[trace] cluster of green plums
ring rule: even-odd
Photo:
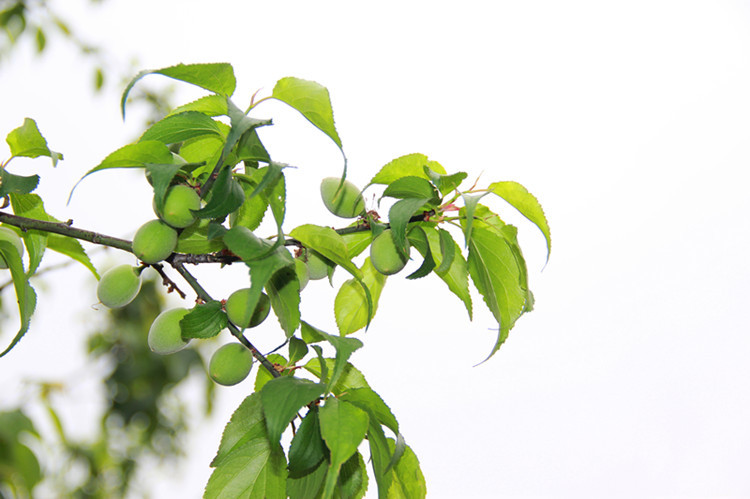
[[[365,205],[362,193],[354,184],[347,180],[342,182],[340,178],[330,177],[322,181],[320,189],[323,201],[328,210],[335,215],[344,218],[355,218],[365,215]],[[408,261],[408,250],[404,253],[398,250],[393,239],[393,234],[390,229],[386,229],[373,240],[370,247],[370,260],[377,271],[385,275],[392,275],[401,271]],[[310,270],[310,279],[319,279],[328,275],[328,269],[332,263],[316,253],[310,252],[304,256]]]
[[[145,264],[155,264],[167,258],[175,249],[179,231],[197,222],[193,211],[200,209],[201,201],[196,191],[188,185],[178,184],[167,190],[162,210],[153,209],[159,218],[147,222],[137,230],[132,243],[133,253]],[[97,289],[97,296],[101,303],[110,308],[120,308],[130,303],[140,291],[142,271],[147,265],[137,267],[123,263],[102,274]],[[216,349],[209,362],[209,375],[216,382],[223,385],[234,385],[245,379],[251,370],[253,361],[252,353],[240,343],[231,343]],[[322,180],[320,189],[323,202],[330,212],[342,218],[357,218],[365,215],[365,203],[361,191],[349,181],[333,177]],[[186,308],[175,308],[162,312],[152,323],[148,335],[148,343],[152,351],[164,355],[183,350],[190,341],[183,339],[180,322],[190,311]],[[248,307],[250,288],[234,291],[223,304],[229,321],[241,329],[252,328],[261,324],[269,316],[270,300],[263,292],[254,309]],[[372,242],[370,252],[371,261],[376,270],[386,275],[395,274],[404,268],[409,257],[396,249],[391,230],[385,229]],[[306,249],[295,262],[302,289],[311,280],[318,280],[330,276],[335,264],[316,252]],[[16,233],[8,228],[0,228],[0,239],[10,240],[22,253],[23,247]]]

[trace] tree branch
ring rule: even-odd
[[[132,242],[127,240],[101,234],[91,231],[72,227],[72,220],[65,222],[50,222],[23,217],[3,212],[0,212],[0,222],[19,227],[22,231],[33,230],[54,233],[70,237],[87,241],[93,243],[111,247],[132,253]]]

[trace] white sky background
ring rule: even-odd
[[[84,38],[107,48],[120,68],[137,55],[138,69],[163,67],[182,62],[232,62],[238,77],[236,99],[242,107],[257,88],[269,94],[277,78],[290,75],[316,80],[330,90],[337,126],[350,162],[350,179],[362,186],[391,158],[420,151],[452,171],[465,171],[485,184],[498,180],[520,181],[542,202],[552,229],[553,252],[545,269],[544,239],[536,228],[499,200],[489,204],[520,229],[537,310],[521,319],[496,357],[476,368],[495,341],[490,315],[475,295],[475,320],[470,323],[460,302],[434,277],[410,283],[401,274],[388,280],[377,316],[353,360],[394,411],[427,479],[429,497],[747,497],[750,493],[747,465],[750,460],[750,370],[748,228],[750,101],[750,6],[741,1],[510,2],[379,2],[368,8],[349,2],[170,2],[108,0],[99,9],[79,0],[66,0],[67,17]],[[148,186],[138,174],[129,171],[98,173],[82,183],[69,207],[64,204],[70,188],[83,173],[138,134],[138,109],[123,126],[118,114],[120,86],[113,81],[103,95],[91,97],[90,64],[54,38],[47,54],[39,59],[25,46],[0,67],[0,135],[33,117],[53,148],[66,156],[55,171],[44,160],[12,162],[13,173],[40,172],[47,211],[80,226],[127,238],[152,215]],[[64,377],[76,381],[84,372],[81,338],[102,318],[90,305],[96,302],[93,279],[80,267],[46,278],[31,332],[0,365],[0,408],[11,407],[25,390],[19,380]],[[323,208],[317,189],[320,178],[341,173],[340,155],[330,140],[281,104],[259,105],[257,116],[272,116],[276,125],[263,133],[274,159],[300,167],[287,173],[290,204],[285,229],[307,222],[338,224]],[[157,469],[150,489],[158,497],[197,497],[203,489],[224,422],[253,385],[251,381],[221,391],[216,417],[191,439],[192,457],[185,470]],[[332,298],[324,282],[314,282],[303,295],[303,316],[332,332]],[[64,400],[71,430],[86,434],[80,411],[96,407],[93,383],[84,376]],[[208,285],[218,296],[242,285],[241,268],[227,283],[214,279]],[[281,341],[270,326],[257,339],[267,350]],[[133,261],[111,251],[98,264]],[[152,75],[148,84],[172,84]],[[0,335],[4,344],[13,336],[9,329]],[[122,185],[121,194],[102,190]]]

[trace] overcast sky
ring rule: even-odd
[[[411,283],[400,275],[389,279],[364,347],[352,359],[394,411],[407,441],[420,459],[430,497],[746,497],[750,495],[750,363],[748,231],[750,138],[750,6],[744,1],[645,1],[407,2],[168,2],[108,0],[96,8],[81,0],[66,0],[64,13],[84,38],[107,49],[113,67],[159,68],[182,62],[232,62],[238,77],[237,101],[245,106],[256,89],[269,93],[280,76],[296,76],[321,82],[331,93],[336,122],[349,162],[349,179],[363,186],[382,165],[403,154],[420,152],[483,183],[512,179],[525,185],[543,204],[552,230],[552,255],[546,267],[542,233],[499,201],[490,203],[508,221],[518,225],[537,309],[520,320],[499,353],[479,368],[494,342],[491,318],[476,295],[474,322],[435,276]],[[147,184],[133,172],[100,173],[81,184],[69,207],[64,202],[73,183],[111,151],[134,139],[139,110],[123,125],[119,115],[120,82],[110,81],[103,94],[91,97],[91,64],[54,38],[41,59],[26,45],[0,66],[0,134],[5,134],[33,116],[50,143],[66,157],[55,171],[43,161],[24,163],[42,175],[41,193],[51,214],[80,226],[127,238],[152,215]],[[75,268],[40,294],[39,312],[26,339],[0,365],[0,410],[17,402],[19,379],[74,375],[84,368],[80,338],[97,318],[93,279]],[[285,229],[307,222],[335,224],[318,199],[319,179],[341,172],[341,157],[330,140],[280,104],[268,103],[256,113],[274,118],[275,126],[264,134],[275,160],[299,166],[287,174],[291,203]],[[252,386],[249,382],[221,391],[218,415],[191,440],[194,455],[178,479],[163,470],[152,477],[159,497],[195,497],[203,487],[223,424]],[[303,294],[303,315],[332,332],[332,291],[319,281]],[[241,285],[238,276],[209,282],[218,295]],[[82,386],[68,395],[78,407],[85,407],[94,388]],[[268,349],[278,343],[278,331],[261,331],[258,341]],[[131,261],[111,252],[99,264]],[[121,184],[121,194],[104,189]]]

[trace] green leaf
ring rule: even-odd
[[[416,176],[405,176],[397,179],[390,183],[383,193],[383,197],[392,197],[401,199],[414,198],[424,198],[428,199],[433,203],[439,203],[440,195],[430,181]]]
[[[214,117],[228,114],[227,100],[224,96],[216,94],[204,96],[196,100],[178,107],[172,110],[169,115],[176,115],[188,111],[196,111],[205,115]]]
[[[299,478],[315,470],[318,465],[325,459],[327,451],[325,444],[321,436],[318,414],[318,408],[314,405],[302,420],[296,433],[292,439],[289,451],[289,478]]]
[[[69,196],[69,200],[72,198],[73,192],[81,181],[89,175],[93,173],[107,169],[118,168],[142,168],[149,164],[170,164],[174,162],[172,154],[168,147],[160,141],[143,141],[124,146],[110,154],[98,165],[87,172],[74,186]]]
[[[204,339],[214,337],[223,329],[227,326],[227,318],[226,314],[222,309],[222,304],[218,301],[214,300],[206,303],[197,305],[186,315],[181,319],[180,324],[183,339],[187,340],[191,338],[195,338]]]
[[[244,192],[239,183],[232,178],[231,168],[227,167],[220,171],[216,180],[211,189],[211,194],[207,203],[204,207],[199,210],[193,212],[197,217],[202,218],[220,219],[228,215],[239,208],[243,203],[245,198]]]
[[[39,175],[27,176],[21,176],[12,174],[2,167],[0,175],[0,197],[4,197],[12,193],[17,194],[27,194],[35,190],[39,182]]]
[[[362,266],[363,277],[361,282],[355,279],[350,279],[343,283],[337,294],[334,304],[334,311],[337,325],[341,335],[346,336],[368,325],[377,310],[379,298],[386,281],[386,276],[377,271],[371,263],[368,257]],[[363,284],[369,290],[370,300],[369,300]]]
[[[396,499],[420,499],[426,497],[426,483],[420,467],[418,459],[410,447],[406,446],[403,454],[394,468],[392,475],[392,481],[390,489],[388,491],[388,497]],[[388,443],[392,452],[395,450],[396,444],[392,439],[388,439]]]
[[[154,192],[154,201],[157,213],[163,211],[165,197],[168,190],[173,179],[177,173],[184,166],[179,164],[150,164],[145,166],[147,174],[150,176]]]
[[[218,453],[210,465],[216,468],[209,479],[204,495],[205,499],[242,497],[259,499],[266,498],[273,499],[286,497],[286,463],[283,452],[278,444],[268,439],[260,393],[254,393],[245,399],[233,415],[223,433]]]
[[[412,230],[409,231],[408,238],[412,243],[420,246],[425,249],[424,260],[420,267],[406,278],[410,280],[421,278],[426,276],[434,269],[436,265],[433,258],[431,249],[427,241],[425,232],[423,228],[419,226],[415,226]]]
[[[366,493],[368,485],[368,478],[365,463],[361,453],[355,451],[355,454],[341,466],[338,484],[338,490],[341,498],[352,499],[361,499]]]
[[[461,219],[466,247],[468,247],[472,234],[472,230],[475,216],[474,213],[481,198],[488,194],[487,192],[478,195],[466,194],[461,194],[465,205],[460,211],[460,215],[464,218]]]
[[[392,205],[389,211],[389,221],[393,236],[395,247],[408,256],[408,251],[406,235],[408,223],[412,216],[430,200],[426,198],[408,198],[399,201]]]
[[[402,435],[398,432],[397,437],[395,444],[395,449],[393,450],[393,454],[385,470],[386,473],[394,467],[398,462],[405,452],[406,448],[406,444],[404,439]]]
[[[63,159],[62,154],[53,151],[48,147],[46,139],[42,136],[35,121],[29,118],[25,118],[23,125],[11,131],[6,137],[6,141],[10,147],[11,157],[24,157],[35,158],[41,156],[46,156],[51,158],[54,166],[56,166],[58,161]]]
[[[51,233],[35,230],[17,230],[19,236],[23,238],[25,246],[29,256],[29,268],[26,274],[30,276],[34,274],[38,268],[47,247],[48,236]],[[40,196],[33,194],[11,194],[10,199],[14,214],[20,216],[37,220],[48,221],[56,221],[46,213]],[[98,275],[94,269],[94,272],[98,280]]]
[[[236,85],[236,80],[232,66],[227,63],[211,63],[207,64],[184,64],[153,70],[145,70],[138,73],[129,83],[123,93],[121,101],[121,108],[123,119],[125,115],[125,107],[128,94],[137,81],[149,74],[159,74],[195,85],[225,97],[231,96],[234,92]]]
[[[429,245],[429,249],[438,267],[434,271],[446,284],[451,292],[455,294],[464,304],[471,319],[472,316],[472,301],[469,289],[468,270],[467,264],[461,253],[461,249],[446,230],[447,240],[443,240],[446,236],[440,234],[433,224],[422,223],[418,225],[425,231]],[[451,263],[447,271],[440,270],[444,261],[443,256],[448,250],[441,249],[442,244],[453,244],[453,255]],[[423,241],[415,237],[412,242],[417,250],[424,256],[427,250]]]
[[[443,229],[438,229],[438,233],[440,241],[440,250],[441,260],[440,265],[434,270],[438,273],[443,273],[449,270],[453,262],[457,249],[459,249],[449,232]]]
[[[243,205],[230,216],[230,224],[232,227],[237,226],[244,226],[251,230],[256,230],[262,221],[268,206],[268,201],[265,196],[253,195],[262,175],[266,169],[255,170],[251,175],[235,174],[235,178],[240,182],[245,194],[245,199]]]
[[[301,408],[319,398],[325,391],[325,384],[315,383],[309,380],[288,376],[283,376],[273,379],[265,384],[260,392],[270,441],[277,442],[292,419]]]
[[[289,477],[287,481],[287,493],[290,499],[303,499],[318,498],[328,470],[328,463],[322,460],[313,471],[299,478]]]
[[[307,345],[304,341],[300,339],[292,336],[289,340],[289,360],[292,365],[296,364],[300,360],[306,356],[309,350]]]
[[[350,258],[354,258],[360,254],[369,247],[374,236],[372,231],[367,230],[365,231],[360,231],[342,235],[347,247],[347,251]]]
[[[292,262],[292,266],[287,266],[277,271],[266,283],[265,288],[270,300],[272,307],[281,327],[285,332],[287,337],[291,337],[294,332],[299,327],[300,321],[300,313],[299,309],[300,301],[300,284],[294,267]]]
[[[357,388],[370,388],[362,373],[350,363],[347,363],[338,381],[334,387],[332,393],[339,395],[349,390]],[[313,358],[303,366],[306,370],[322,380],[326,378],[321,371],[321,364],[319,358]],[[335,364],[335,360],[327,358],[323,364],[325,373],[332,370]],[[313,344],[313,348],[321,348],[318,346]]]
[[[463,172],[447,175],[437,173],[425,165],[424,169],[427,176],[443,195],[445,195],[457,188],[467,177],[467,173]]]
[[[254,387],[254,392],[259,392],[265,384],[275,378],[265,369],[258,369],[257,372]],[[278,354],[268,354],[266,357],[269,362],[283,366],[289,365],[288,364],[287,360],[282,356]],[[290,376],[294,372],[290,370],[286,370],[281,373],[282,376]]]
[[[101,278],[84,249],[78,240],[70,237],[49,233],[47,236],[47,248],[67,256],[80,263],[90,270],[97,279]]]
[[[270,156],[260,140],[256,130],[252,128],[241,136],[234,151],[235,155],[234,161],[238,162],[243,161],[258,161],[266,163],[270,163],[271,161]]]
[[[427,156],[417,153],[413,153],[395,159],[384,166],[381,169],[371,180],[369,184],[390,184],[400,178],[408,176],[420,177],[429,180],[424,168],[426,166],[437,173],[444,174],[446,173],[445,169],[436,162],[428,160]]]
[[[545,238],[547,245],[547,261],[551,251],[551,242],[550,229],[546,217],[540,204],[536,198],[523,186],[517,182],[509,181],[491,183],[488,190],[501,197],[514,207],[541,230]]]
[[[16,335],[9,345],[0,355],[1,357],[8,353],[21,339],[25,334],[29,327],[31,317],[35,309],[36,303],[36,294],[28,282],[28,278],[24,270],[22,261],[15,246],[11,243],[7,241],[0,241],[0,255],[4,259],[10,271],[16,293],[16,296],[19,308],[20,323],[20,328]]]
[[[155,123],[142,134],[139,141],[155,140],[167,144],[182,142],[188,139],[205,135],[213,135],[222,136],[221,130],[217,122],[201,112],[193,111],[185,111],[185,112],[170,115]]]
[[[301,321],[301,334],[304,341],[308,344],[320,342],[325,340],[324,333],[323,331],[315,327],[304,321]]]
[[[294,266],[294,260],[286,248],[282,246],[275,247],[270,243],[257,237],[248,228],[235,226],[224,235],[224,241],[229,249],[243,260],[250,269],[251,283],[251,291],[248,306],[254,308],[261,291],[265,287],[275,314],[288,337],[292,335],[299,325],[299,318],[300,286]]]
[[[325,87],[315,82],[292,77],[287,77],[279,80],[273,89],[272,97],[285,103],[298,111],[315,126],[331,138],[341,150],[342,144],[335,127],[329,93]]]
[[[290,236],[301,242],[304,247],[314,250],[343,268],[355,277],[362,278],[363,274],[354,264],[349,256],[346,243],[342,236],[329,227],[324,227],[311,224],[306,224],[295,228],[291,231]]]
[[[208,232],[210,223],[210,219],[199,219],[197,222],[182,230],[179,235],[175,252],[179,253],[194,254],[206,254],[220,251],[226,247],[221,239],[208,239]]]
[[[468,267],[472,280],[487,306],[500,325],[498,341],[486,360],[490,358],[499,348],[518,318],[523,314],[527,298],[527,293],[522,284],[524,278],[513,251],[503,233],[494,227],[480,220],[475,220],[473,234],[469,243]]]
[[[329,470],[325,483],[323,497],[328,498],[332,497],[338,478],[341,465],[345,462],[356,452],[359,445],[366,435],[369,423],[369,417],[367,413],[354,405],[346,402],[341,402],[335,398],[328,398],[319,413],[321,435],[330,452],[330,461]]]
[[[353,352],[364,346],[361,341],[355,338],[347,338],[339,336],[330,335],[314,327],[316,334],[320,336],[334,346],[336,353],[335,364],[330,379],[327,383],[327,392],[331,391],[331,388],[336,385]]]
[[[391,410],[378,394],[369,388],[351,388],[341,395],[340,399],[346,401],[366,410],[375,416],[378,423],[387,427],[397,435],[399,434],[399,428],[398,423]]]
[[[365,411],[368,413],[369,420],[367,436],[369,447],[372,467],[378,488],[378,497],[381,499],[386,499],[392,480],[392,474],[388,466],[392,459],[393,454],[389,449],[387,439],[381,425],[378,421],[376,416],[369,409]]]

